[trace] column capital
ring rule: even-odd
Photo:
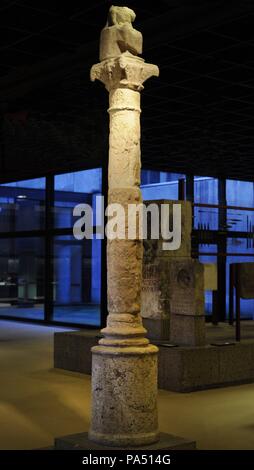
[[[128,51],[127,51],[114,58],[107,59],[92,66],[90,73],[91,81],[100,80],[109,92],[117,88],[126,88],[141,92],[143,89],[143,83],[149,78],[153,76],[159,76],[159,68],[155,65],[147,63],[142,58],[135,56]]]

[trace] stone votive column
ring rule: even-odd
[[[157,404],[157,347],[151,345],[145,336],[146,331],[143,327],[140,313],[141,307],[141,292],[143,243],[137,234],[135,239],[107,239],[108,307],[107,327],[102,330],[103,338],[99,341],[99,345],[92,348],[92,413],[89,439],[108,446],[123,446],[148,444],[158,441]],[[127,210],[129,204],[138,204],[142,202],[140,187],[140,93],[143,88],[143,82],[150,77],[159,73],[157,66],[145,63],[143,59],[136,55],[142,51],[142,35],[130,25],[135,17],[134,11],[124,7],[111,7],[108,22],[101,34],[100,53],[100,62],[91,68],[91,80],[99,79],[104,85],[109,93],[110,132],[109,139],[108,204],[119,203],[125,208],[126,219],[125,228],[127,234],[128,228]]]

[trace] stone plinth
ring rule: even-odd
[[[149,445],[135,446],[125,447],[121,449],[124,450],[147,451],[180,450],[192,450],[196,449],[196,445],[195,441],[187,440],[183,438],[164,433],[160,433],[158,441],[154,443]],[[108,451],[119,450],[119,447],[111,447],[103,446],[99,444],[92,442],[89,438],[87,433],[80,433],[67,436],[56,438],[55,443],[55,450],[101,450]]]
[[[205,315],[200,316],[193,314],[194,315],[171,314],[171,321],[170,340],[171,342],[179,345],[196,346],[206,345],[205,334]]]
[[[91,374],[92,357],[91,348],[98,343],[99,335],[99,330],[95,331],[84,331],[72,331],[58,332],[54,334],[54,367],[87,374]]]
[[[190,203],[184,203],[185,213],[183,227],[187,228],[184,237],[182,232],[183,245],[179,248],[181,256],[173,256],[174,251],[167,251],[163,253],[161,239],[159,245],[157,240],[144,240],[144,252],[141,313],[144,324],[148,330],[149,337],[153,339],[163,340],[170,339],[173,343],[194,346],[199,346],[205,344],[204,288],[204,267],[199,261],[191,258],[190,251],[191,236],[190,231],[191,222],[190,213]]]
[[[123,446],[148,444],[157,440],[154,433],[158,426],[157,417],[157,347],[150,345],[143,347],[138,346],[118,348],[114,346],[110,347],[95,346],[92,351],[92,398],[93,402],[92,417],[92,428],[89,433],[90,439],[109,446],[113,441],[115,446]],[[107,401],[105,405],[105,394]]]
[[[232,327],[225,325],[212,328],[210,324],[206,324],[208,343],[218,343],[218,346],[209,344],[205,346],[188,346],[168,347],[166,342],[157,343],[159,350],[158,377],[158,388],[171,391],[186,392],[217,387],[223,387],[234,384],[250,383],[254,382],[254,339],[244,339],[244,336],[253,337],[253,325],[246,326],[244,321],[241,343],[232,344]],[[91,357],[90,350],[91,344],[96,344],[98,340],[95,335],[92,339],[90,332],[73,332],[59,332],[54,334],[55,360],[55,367],[81,373],[89,374],[91,370]],[[211,330],[219,332],[211,336]],[[67,352],[62,356],[63,349]],[[225,335],[221,336],[225,329]]]
[[[159,217],[162,217],[161,211],[162,205],[168,205],[169,209],[169,218],[168,223],[170,230],[174,230],[173,211],[173,205],[181,205],[181,242],[180,247],[176,250],[164,250],[162,236],[159,240],[153,239],[144,240],[143,278],[142,283],[141,308],[141,313],[144,325],[148,331],[148,337],[155,339],[165,340],[170,338],[170,326],[171,306],[173,293],[172,284],[172,277],[175,258],[184,259],[191,256],[191,244],[192,214],[191,203],[184,201],[158,200],[156,201],[144,201],[147,209],[155,204],[159,210]]]

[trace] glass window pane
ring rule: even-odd
[[[244,232],[249,233],[250,237],[253,237],[254,227],[254,211],[249,211],[238,209],[236,210],[232,209],[228,209],[227,212],[227,229],[230,231]]]
[[[73,213],[73,209],[77,204],[88,203],[94,208],[95,202],[95,194],[101,194],[102,186],[102,171],[100,167],[95,169],[87,170],[71,173],[63,174],[55,176],[55,206],[54,213],[55,227],[60,228],[69,228],[73,226],[74,222]]]
[[[0,232],[11,231],[19,231],[40,229],[44,229],[45,213],[45,178],[38,178],[38,179],[2,184],[0,186]]]
[[[241,181],[233,180],[226,180],[226,192],[227,204],[229,205],[249,207],[254,207],[254,183],[252,182]]]
[[[200,204],[218,204],[218,179],[208,177],[204,177],[194,176],[194,202]],[[209,207],[202,207],[196,206],[194,209],[194,228],[204,230],[218,230],[218,209]]]
[[[44,241],[40,238],[28,238],[20,238],[0,239],[0,315],[5,315],[31,319],[44,319]]]
[[[230,206],[235,206],[248,208],[253,209],[254,207],[254,183],[250,182],[239,181],[233,180],[226,180],[226,190],[227,204]],[[229,230],[234,231],[249,232],[251,236],[254,231],[254,210],[228,209],[227,212],[227,226]]]
[[[101,287],[101,240],[76,240],[72,235],[55,237],[54,248],[54,320],[57,321],[100,326],[100,309]]]
[[[142,170],[141,175],[141,186],[142,196],[144,200],[156,200],[163,199],[174,200],[178,200],[178,180],[185,178],[185,175],[175,173],[155,171],[149,170]]]

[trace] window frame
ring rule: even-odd
[[[5,315],[1,315],[0,320],[9,320],[22,322],[56,326],[63,327],[69,327],[77,329],[83,328],[90,329],[97,329],[105,326],[107,314],[106,307],[106,284],[105,280],[106,264],[106,245],[105,240],[101,240],[102,244],[101,269],[101,291],[100,314],[100,323],[98,326],[82,323],[55,321],[53,317],[53,310],[54,306],[53,299],[53,264],[54,254],[53,250],[55,236],[73,235],[73,231],[72,227],[66,228],[54,228],[54,204],[55,198],[54,179],[57,174],[39,176],[45,178],[45,223],[43,229],[25,230],[10,231],[0,232],[0,239],[19,238],[28,238],[39,237],[44,240],[44,315],[43,319],[28,319],[15,316]],[[104,170],[102,166],[102,195],[106,194]],[[86,170],[86,168],[73,169],[73,173]],[[70,173],[70,170],[66,170],[58,174],[65,174]],[[11,182],[23,181],[24,177]],[[5,180],[0,182],[8,185],[8,181]],[[38,177],[32,178],[26,178],[26,180],[39,178]]]

